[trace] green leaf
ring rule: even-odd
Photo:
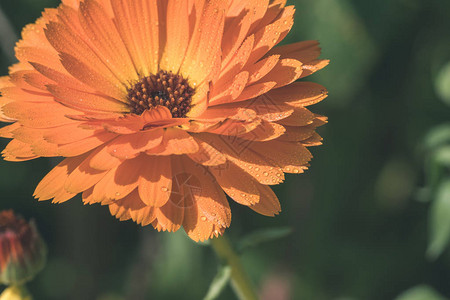
[[[204,300],[212,300],[217,299],[225,287],[228,283],[231,277],[231,267],[227,265],[219,268],[218,272],[212,282],[210,286],[207,294],[204,298]]]
[[[420,285],[410,289],[406,291],[397,297],[395,300],[446,300],[446,298],[445,298],[438,293],[432,288],[428,286],[424,285]]]
[[[429,132],[426,136],[425,135],[424,144],[427,150],[432,150],[442,145],[449,144],[450,142],[450,124],[443,124],[441,125],[436,127],[429,131]]]
[[[436,78],[435,83],[435,88],[436,92],[442,101],[449,105],[450,105],[450,62],[449,62],[443,66],[440,70]]]
[[[438,188],[437,193],[430,210],[430,218],[429,222],[430,234],[430,238],[427,252],[427,256],[431,259],[437,258],[443,251],[449,242],[450,236],[450,177],[441,182]]]
[[[269,242],[278,239],[283,238],[291,234],[293,230],[289,227],[282,227],[278,228],[269,228],[256,231],[248,235],[243,237],[239,242],[237,246],[237,251],[241,252],[248,248],[256,246],[262,243]]]
[[[437,163],[438,163],[445,166],[450,167],[450,145],[446,145],[448,146],[443,146],[437,149],[434,154]]]

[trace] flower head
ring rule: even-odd
[[[151,224],[158,230],[175,231],[182,227],[193,240],[203,240],[219,235],[231,224],[230,208],[225,194],[235,201],[261,214],[272,216],[280,211],[279,201],[268,185],[281,184],[285,173],[303,173],[312,157],[306,147],[321,144],[321,138],[315,132],[315,128],[325,123],[326,118],[310,112],[304,107],[318,102],[326,97],[326,90],[318,84],[296,80],[311,74],[328,64],[328,60],[319,60],[320,49],[314,40],[276,47],[293,26],[294,7],[285,5],[285,0],[157,0],[64,0],[57,9],[47,9],[36,23],[26,27],[16,48],[18,63],[10,68],[10,76],[1,78],[0,120],[13,123],[1,129],[0,136],[13,139],[3,152],[4,158],[13,161],[29,160],[39,157],[66,157],[38,185],[34,195],[41,200],[53,199],[56,203],[65,202],[81,192],[84,203],[108,205],[112,214],[123,220],[131,219],[143,225]]]
[[[47,249],[37,230],[34,222],[28,223],[23,219],[17,216],[10,210],[0,212],[0,283],[7,284],[21,284],[33,278],[45,265]]]

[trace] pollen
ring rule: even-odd
[[[131,113],[139,115],[145,111],[160,106],[164,106],[168,108],[174,118],[181,118],[185,117],[191,108],[192,97],[196,90],[190,86],[187,80],[180,75],[167,72],[162,70],[156,74],[151,75],[143,78],[132,86],[128,91],[128,101]]]

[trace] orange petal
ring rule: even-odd
[[[41,181],[36,188],[33,196],[40,200],[46,200],[50,199],[54,197],[64,188],[65,182],[70,173],[83,162],[87,155],[77,156],[79,157],[70,158],[66,158],[49,172]]]
[[[127,112],[130,110],[126,104],[109,97],[84,92],[60,86],[55,85],[51,85],[47,87],[50,92],[56,97],[55,101],[72,108],[78,110],[90,112]]]
[[[189,43],[189,30],[188,7],[188,1],[182,0],[168,0],[167,15],[167,34],[168,38],[166,44],[165,50],[161,60],[161,69],[171,71],[177,74],[181,65],[187,48]]]
[[[307,109],[302,107],[298,107],[296,108],[295,108],[293,113],[288,117],[278,121],[279,124],[290,126],[303,126],[308,125],[312,123],[315,117],[313,113],[312,113]]]
[[[93,89],[102,93],[119,101],[126,102],[127,93],[125,87],[122,85],[117,85],[112,82],[99,73],[76,58],[69,54],[65,53],[61,53],[60,56],[61,62],[67,71],[74,77],[86,85]],[[83,90],[87,90],[84,87]]]
[[[17,122],[10,125],[4,126],[1,128],[0,129],[0,137],[7,138],[14,138],[13,131],[14,131],[21,127],[20,123]]]
[[[284,135],[286,130],[285,130],[284,126],[264,120],[253,130],[245,134],[239,135],[239,138],[252,141],[267,141],[279,138],[279,137]]]
[[[275,67],[265,76],[259,82],[270,82],[274,81],[278,83],[272,88],[275,89],[287,85],[293,82],[298,79],[301,75],[303,71],[302,70],[302,63],[294,59],[280,59]]]
[[[304,41],[275,47],[269,51],[268,55],[272,55],[277,54],[281,56],[281,58],[291,58],[296,59],[304,63],[306,63],[314,60],[320,55],[321,51],[319,46],[319,42],[315,40],[310,40],[308,41]]]
[[[184,77],[189,79],[194,87],[198,86],[212,71],[212,64],[209,62],[213,61],[220,49],[220,44],[222,37],[224,21],[224,12],[226,4],[226,1],[216,0],[212,0],[205,3],[202,14],[198,17],[194,32],[184,59],[180,72]]]
[[[33,62],[30,62],[33,67],[41,74],[51,80],[61,85],[65,86],[69,88],[90,92],[93,91],[89,87],[81,83],[69,75],[53,69],[41,64]],[[28,77],[27,81],[33,81],[34,78]]]
[[[195,153],[199,151],[199,147],[194,138],[184,130],[173,128],[167,128],[165,131],[162,142],[159,146],[152,149],[147,150],[146,153],[152,155],[178,155],[190,153]]]
[[[247,69],[250,75],[249,82],[248,80],[248,85],[250,85],[256,82],[262,78],[270,72],[278,63],[279,59],[279,55],[272,55],[268,57],[259,61],[253,65],[249,66],[248,69]]]
[[[229,160],[238,166],[262,184],[272,185],[281,183],[284,179],[284,175],[280,167],[277,166],[273,161],[265,159],[259,154],[252,150],[252,145],[256,142],[249,140],[245,140],[235,137],[219,136],[211,134],[201,133],[203,134],[197,134],[196,137],[208,143],[219,151],[225,154],[228,160]]]
[[[106,143],[116,137],[116,134],[111,133],[107,132],[101,132],[91,136],[87,138],[70,143],[59,146],[58,149],[59,155],[67,157],[77,156],[87,152],[101,145]]]
[[[89,157],[89,166],[94,169],[101,171],[109,170],[116,167],[121,163],[124,161],[111,155],[108,151],[107,147],[100,147],[92,153]]]
[[[242,69],[246,64],[249,57],[253,49],[254,43],[254,36],[249,36],[242,44],[237,50],[237,51],[226,67],[221,69],[220,78],[215,84],[219,87],[226,88],[228,83],[233,80],[233,79]],[[215,89],[212,90],[213,94],[214,94]]]
[[[139,74],[146,76],[157,73],[159,63],[161,41],[160,34],[163,20],[159,20],[159,8],[163,5],[162,1],[149,1],[137,0],[133,1],[111,0],[112,7],[114,12],[116,25],[122,39],[130,55]]]
[[[232,81],[222,85],[228,87],[219,94],[217,94],[211,99],[210,103],[214,105],[222,104],[231,102],[238,97],[239,97],[246,86],[249,78],[249,73],[245,71],[236,75]]]
[[[293,26],[293,15],[295,10],[292,6],[284,8],[282,13],[277,20],[270,24],[259,30],[255,33],[255,37],[256,43],[253,51],[248,61],[248,64],[253,64],[262,57],[274,46],[282,40],[287,34]]]
[[[160,207],[166,204],[170,197],[172,184],[172,169],[170,157],[159,157],[145,156],[145,163],[146,167],[139,177],[138,189],[140,198],[147,206]]]
[[[296,82],[279,89],[272,90],[265,95],[275,103],[284,102],[289,105],[296,107],[300,107],[307,106],[317,103],[327,97],[327,91],[322,85],[310,82]]]
[[[313,135],[315,129],[320,126],[324,125],[326,122],[316,118],[310,125],[298,127],[296,126],[285,126],[286,130],[286,131],[283,136],[279,137],[281,141],[301,141],[305,140],[309,138]]]
[[[226,158],[223,154],[207,143],[204,142],[200,140],[196,140],[197,143],[199,147],[199,151],[195,153],[189,154],[188,155],[191,159],[200,164],[206,166],[215,166],[223,164],[226,162]]]
[[[89,137],[93,135],[101,132],[103,130],[97,131],[83,128],[80,123],[73,123],[66,125],[55,127],[50,128],[44,131],[43,136],[45,140],[51,143],[58,144],[66,144],[75,142]]]
[[[129,82],[134,80],[138,80],[139,77],[134,68],[133,64],[113,21],[107,14],[104,7],[94,0],[87,0],[80,3],[79,14],[79,19],[84,32],[96,49],[96,54],[103,59],[103,61],[108,63],[107,65],[118,79],[123,83]]]
[[[277,85],[277,81],[271,81],[269,82],[257,83],[253,85],[249,86],[246,87],[242,92],[238,98],[233,101],[233,102],[237,102],[242,101],[253,98],[255,98],[269,91]]]
[[[308,76],[320,70],[328,65],[330,61],[328,60],[315,60],[313,61],[303,65],[302,68],[303,71],[300,77],[301,78]]]
[[[163,129],[157,129],[126,135],[122,135],[116,138],[107,145],[107,150],[109,154],[120,159],[129,159],[138,156],[142,152],[156,147],[162,142],[164,133]]]
[[[305,146],[317,146],[322,144],[322,137],[318,134],[314,132],[312,136],[311,137],[307,139],[302,141],[301,143]]]
[[[98,202],[120,199],[128,195],[137,187],[139,176],[142,171],[142,168],[146,167],[144,158],[142,156],[133,159],[127,160],[117,167],[108,171],[104,177],[95,185],[92,196],[95,201]]]
[[[45,31],[47,39],[58,52],[70,54],[86,65],[93,67],[96,71],[104,76],[112,83],[116,86],[120,86],[122,84],[121,77],[112,72],[108,67],[107,59],[98,56],[99,53],[94,52],[90,46],[79,36],[73,32],[66,26],[60,23],[51,22],[47,26]],[[35,61],[47,65],[45,62]]]
[[[284,142],[276,140],[271,141],[260,143],[256,142],[251,146],[252,150],[259,154],[263,157],[276,163],[280,167],[282,168],[283,172],[290,173],[303,173],[303,167],[311,160],[312,156],[310,152],[302,145],[300,143],[292,142]]]
[[[281,211],[281,207],[279,201],[277,197],[270,187],[265,185],[257,184],[256,186],[258,189],[260,196],[260,201],[254,205],[250,206],[250,208],[260,214],[267,216],[273,216],[277,215]]]
[[[3,158],[8,161],[24,161],[34,159],[38,157],[32,150],[31,146],[16,139],[14,139],[10,141],[6,147],[2,152]]]
[[[265,26],[268,24],[272,23],[282,12],[286,4],[286,0],[271,0],[268,8],[259,24],[259,26]]]
[[[254,184],[259,184],[249,175],[234,164],[229,162],[224,165],[213,167],[207,168],[215,178],[221,187],[228,195],[230,197],[238,203],[249,206],[259,202],[259,194],[258,190]]]
[[[190,192],[192,195],[194,201],[189,206],[187,201],[184,202],[185,208],[183,226],[188,235],[193,235],[195,239],[203,240],[210,237],[211,233],[206,236],[195,236],[194,232],[198,226],[202,226],[205,221],[208,221],[216,225],[221,228],[225,228],[229,226],[231,221],[231,211],[227,199],[218,185],[214,181],[212,176],[206,171],[207,169],[195,163],[187,158],[182,158],[182,164],[185,172],[191,176],[192,176],[192,181],[197,181],[199,185],[191,187]]]
[[[112,202],[109,206],[111,214],[122,220],[126,218],[128,219],[130,218],[134,221],[143,226],[145,226],[153,222],[156,217],[155,209],[143,203],[139,197],[137,190],[135,190],[123,198]]]
[[[244,40],[248,35],[248,31],[250,28],[252,20],[252,13],[249,9],[249,11],[242,11],[239,16],[233,18],[230,24],[226,24],[222,40],[222,55],[223,53],[222,67],[226,67],[232,58],[234,57],[237,50],[241,45]],[[245,4],[242,1],[241,4]]]
[[[39,103],[11,102],[2,107],[2,111],[7,117],[19,120],[22,125],[34,128],[46,128],[73,123],[74,121],[65,117],[65,115],[76,114],[77,112],[60,104],[55,102]]]

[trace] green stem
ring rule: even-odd
[[[242,265],[240,258],[234,250],[229,240],[226,236],[222,236],[211,240],[211,245],[214,250],[220,259],[224,261],[227,265],[231,267],[231,281],[233,289],[240,300],[257,300],[258,298],[256,294],[252,284],[249,278]]]

